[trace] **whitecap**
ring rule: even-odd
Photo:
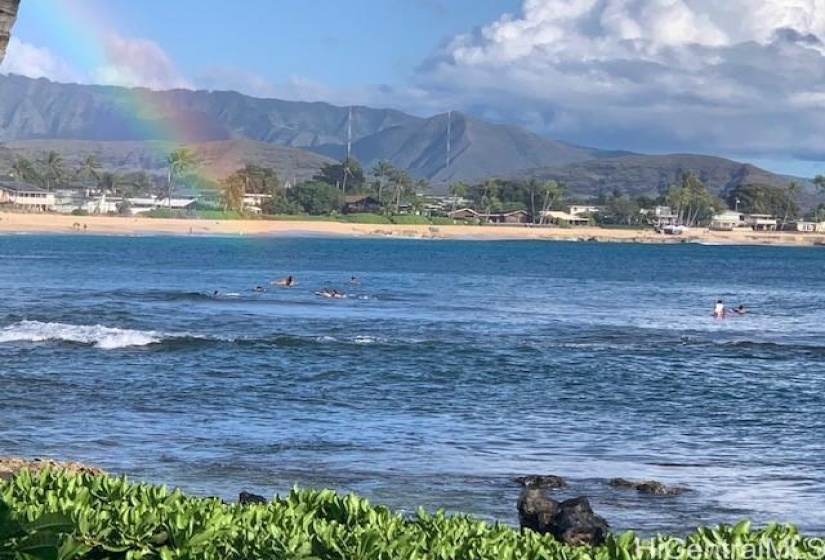
[[[102,349],[114,349],[137,346],[144,346],[161,342],[163,334],[153,331],[145,331],[108,327],[101,325],[77,325],[55,322],[45,322],[24,320],[0,329],[0,343],[29,341],[30,342],[61,341],[92,345]]]

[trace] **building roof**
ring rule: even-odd
[[[377,199],[371,195],[365,194],[358,194],[354,195],[347,195],[345,198],[345,204],[356,204],[360,202],[366,201],[371,202],[378,203]]]
[[[589,221],[588,219],[583,217],[570,214],[566,212],[560,211],[545,211],[545,216],[560,220],[569,221]]]
[[[20,193],[22,192],[47,194],[45,189],[32,185],[26,183],[5,181],[0,181],[0,188],[8,192]]]

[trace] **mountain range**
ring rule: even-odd
[[[629,193],[656,192],[673,183],[684,170],[693,170],[716,192],[746,180],[784,186],[789,179],[749,165],[720,158],[691,155],[651,156],[577,146],[541,136],[515,126],[493,124],[456,112],[422,118],[392,109],[377,109],[361,106],[341,107],[319,102],[300,102],[255,98],[235,92],[178,90],[166,91],[61,83],[12,75],[0,78],[0,164],[7,164],[17,155],[35,156],[50,149],[59,152],[71,163],[94,151],[105,167],[123,171],[142,169],[155,173],[163,172],[170,139],[191,146],[201,160],[203,172],[219,178],[247,162],[273,166],[284,178],[307,179],[324,163],[343,160],[348,151],[367,168],[382,159],[441,186],[457,180],[475,181],[491,177],[536,177],[565,180],[571,193],[588,194],[616,188]]]

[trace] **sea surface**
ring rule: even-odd
[[[684,534],[696,526],[741,520],[792,522],[808,533],[825,534],[825,249],[508,241],[229,237],[110,237],[89,235],[0,235],[0,454],[80,460],[141,480],[180,486],[188,492],[234,500],[241,489],[270,496],[287,493],[293,485],[355,492],[399,511],[444,509],[517,524],[515,476],[556,473],[571,482],[556,498],[586,495],[614,529]],[[689,489],[679,497],[647,497],[607,486],[611,478],[652,479]],[[709,316],[719,297],[731,306],[745,303],[752,313],[722,320]],[[328,285],[347,292],[347,299],[325,299],[313,293]],[[275,287],[270,280],[292,274],[298,282],[293,288]]]

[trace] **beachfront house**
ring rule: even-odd
[[[50,211],[54,210],[55,204],[55,198],[54,194],[39,187],[23,183],[13,182],[0,182],[0,205],[6,205],[15,210],[38,212]]]
[[[744,217],[744,225],[749,226],[754,231],[776,231],[778,226],[778,219],[769,214],[761,214],[755,213],[753,214],[746,214]]]
[[[787,224],[789,230],[804,233],[820,233],[825,232],[825,222],[802,220],[798,220],[798,221]]]
[[[380,201],[376,198],[370,195],[362,194],[350,195],[346,197],[343,210],[346,213],[376,213],[380,212],[382,207]]]
[[[466,207],[457,209],[448,213],[448,218],[459,219],[475,219],[479,217],[479,213],[471,208]]]
[[[543,213],[545,222],[567,227],[582,226],[586,226],[590,225],[590,219],[586,217],[581,216],[570,213],[559,211],[548,211]]]
[[[171,201],[167,198],[161,198],[154,196],[148,197],[131,197],[127,199],[130,213],[134,215],[146,213],[152,210],[159,209],[169,209],[181,211],[193,210],[196,204],[196,198],[192,197],[173,197]]]
[[[569,214],[573,216],[590,215],[596,214],[603,210],[603,207],[599,206],[589,205],[571,205],[569,209]]]
[[[677,225],[678,220],[678,216],[674,214],[669,206],[657,206],[651,211],[641,211],[648,214],[648,222],[652,227],[658,231],[662,231],[665,227]]]
[[[732,231],[735,229],[745,226],[744,216],[741,213],[733,211],[725,211],[720,214],[714,215],[708,228],[717,231]]]
[[[271,194],[250,193],[245,193],[243,199],[243,203],[246,210],[257,214],[262,213],[264,203],[273,197]]]
[[[513,211],[494,212],[490,213],[478,214],[478,217],[484,222],[492,224],[525,224],[530,222],[530,214],[524,210],[511,210]]]

